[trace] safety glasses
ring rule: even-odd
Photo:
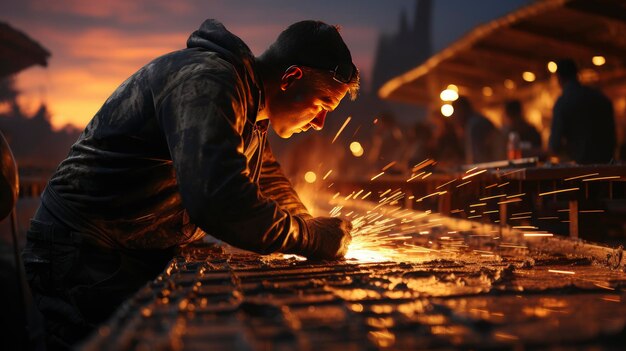
[[[318,70],[326,71],[332,73],[332,79],[340,83],[346,84],[350,84],[353,80],[358,71],[354,64],[350,63],[351,64],[342,64],[338,65],[332,70],[301,65],[295,65],[291,66],[286,70],[288,70],[292,67],[298,67],[306,69]]]

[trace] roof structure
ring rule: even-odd
[[[548,70],[547,63],[563,58],[572,58],[580,65],[583,80],[605,88],[623,84],[626,80],[626,2],[618,0],[544,0],[529,5],[498,19],[477,27],[462,38],[416,67],[390,80],[379,89],[380,98],[418,104],[427,104],[438,99],[439,94],[449,83],[459,86],[461,94],[467,95],[480,104],[494,103],[519,94],[536,82],[549,80],[551,74]],[[599,66],[592,64],[592,58],[601,55],[606,63]]]
[[[22,32],[12,27],[6,23],[0,21],[0,78],[5,77],[18,72],[33,65],[47,66],[47,61],[51,53],[35,41]]]

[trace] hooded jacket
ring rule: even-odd
[[[206,232],[232,245],[260,253],[300,251],[305,243],[306,227],[300,217],[309,214],[282,173],[267,143],[267,121],[256,122],[257,113],[263,103],[263,85],[255,71],[255,58],[245,43],[214,20],[207,20],[188,39],[187,48],[159,57],[139,70],[118,87],[92,119],[52,177],[42,197],[42,204],[65,225],[73,230],[95,236],[113,246],[135,249],[162,249],[184,244],[199,238]]]

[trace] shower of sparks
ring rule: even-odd
[[[336,134],[331,143],[331,144],[334,143],[339,136],[350,121],[351,120],[351,116],[349,116],[345,121]]]
[[[330,170],[324,175],[322,179],[325,180],[327,179],[330,174],[331,174],[333,170],[332,169]]]

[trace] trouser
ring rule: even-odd
[[[85,338],[96,326],[104,321],[128,298],[141,287],[158,275],[173,256],[173,250],[141,251],[106,246],[90,235],[73,232],[59,223],[42,205],[38,210],[27,233],[27,244],[22,254],[27,278],[33,294],[35,304],[44,316],[48,347],[52,349],[60,349],[69,348]]]

